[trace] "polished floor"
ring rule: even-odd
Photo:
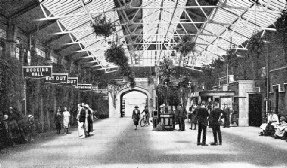
[[[15,147],[11,147],[0,152],[0,168],[15,168],[19,167],[36,168],[45,168],[56,167],[60,168],[101,167],[109,167],[113,168],[118,167],[122,168],[127,167],[135,168],[148,167],[166,167],[171,168],[176,167],[180,168],[185,167],[191,168],[212,167],[212,168],[223,167],[233,168],[282,167],[287,167],[287,142],[282,140],[276,140],[270,137],[262,137],[258,136],[259,128],[251,127],[240,127],[222,128],[223,142],[223,146],[197,146],[196,141],[197,131],[188,129],[182,132],[178,131],[152,131],[152,126],[139,128],[138,130],[134,130],[132,118],[116,118],[99,120],[94,123],[94,131],[91,137],[84,139],[79,139],[76,129],[70,134],[52,135],[47,137],[38,139],[29,144],[19,145]],[[207,142],[211,143],[213,139],[210,127],[207,133]],[[186,128],[190,127],[188,122]]]

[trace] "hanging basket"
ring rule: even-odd
[[[99,36],[110,37],[108,36],[112,35],[115,30],[115,26],[111,23],[110,19],[109,21],[106,20],[106,16],[101,16],[103,15],[96,17],[94,19],[94,24],[92,26],[94,30],[95,33]]]
[[[132,72],[130,67],[129,67],[127,55],[126,57],[124,49],[122,46],[123,45],[117,45],[116,43],[112,43],[110,48],[105,51],[106,62],[107,61],[113,63],[118,66],[120,67],[121,73],[125,76],[127,76],[128,80],[130,83],[130,85],[132,88],[135,87],[136,84],[134,75]]]

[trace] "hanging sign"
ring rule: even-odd
[[[61,84],[65,85],[66,86],[77,86],[78,84],[78,77],[68,77],[67,80],[67,82],[62,82]]]
[[[59,84],[63,82],[65,83],[66,81],[67,83],[68,73],[52,73],[52,76],[46,76],[45,78],[45,82],[48,83],[54,83]]]
[[[45,78],[47,76],[51,76],[52,74],[52,66],[23,66],[24,77],[35,78]]]
[[[76,86],[74,87],[80,90],[92,90],[92,84],[77,84],[79,85]]]

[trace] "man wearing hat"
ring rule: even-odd
[[[135,128],[135,130],[137,130],[137,126],[140,118],[140,110],[138,108],[140,107],[136,106],[134,107],[135,109],[133,111],[132,118],[134,122]]]

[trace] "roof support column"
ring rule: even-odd
[[[16,42],[17,32],[17,28],[15,24],[13,23],[11,19],[9,19],[8,22],[6,32],[6,37],[7,41],[6,39],[5,52],[5,57],[16,57]]]

